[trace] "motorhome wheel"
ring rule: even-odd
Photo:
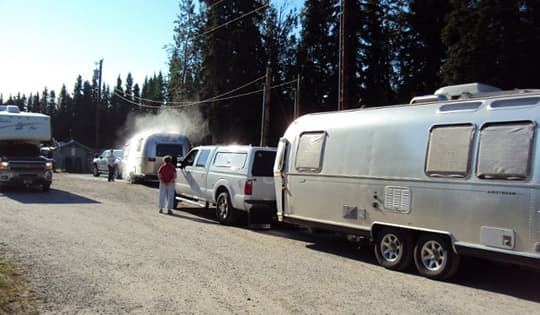
[[[444,237],[437,235],[423,235],[418,240],[414,249],[414,259],[417,270],[422,275],[431,279],[438,280],[445,280],[453,276],[456,272],[459,266],[460,256],[454,253],[450,246],[450,242]]]
[[[411,266],[413,253],[412,248],[412,240],[409,234],[397,229],[387,229],[385,228],[377,234],[375,245],[375,255],[378,262],[383,267],[393,270],[403,270]]]

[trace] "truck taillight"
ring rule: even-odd
[[[148,157],[148,161],[153,162],[157,161],[156,160],[156,158],[154,157]]]
[[[247,195],[252,195],[253,189],[253,185],[252,180],[248,180],[245,182],[244,189],[244,194]]]
[[[0,165],[0,169],[5,169],[9,167],[9,162],[1,162]]]

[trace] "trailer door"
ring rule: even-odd
[[[277,215],[280,216],[284,213],[287,206],[286,202],[287,184],[286,159],[287,154],[288,150],[288,142],[286,138],[281,138],[278,144],[278,146],[274,166],[274,185],[276,192],[275,194],[277,207]]]

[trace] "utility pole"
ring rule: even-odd
[[[348,9],[350,5],[350,0],[340,0],[341,15],[340,16],[340,25],[339,48],[339,89],[338,110],[343,110],[349,108],[349,84],[350,80],[349,61],[349,14]]]
[[[266,68],[266,77],[265,84],[263,92],[263,101],[262,110],[261,127],[260,142],[260,146],[266,146],[268,143],[268,134],[270,122],[270,96],[271,90],[270,86],[271,82],[271,69],[268,65]]]
[[[300,108],[300,90],[301,86],[300,84],[301,74],[299,74],[297,75],[296,86],[296,91],[294,103],[293,116],[293,120],[294,120],[299,116]]]
[[[102,59],[98,61],[99,67],[96,71],[97,71],[97,75],[96,77],[98,81],[98,96],[96,102],[96,124],[95,122],[96,127],[95,131],[96,133],[95,137],[96,137],[95,143],[96,153],[100,148],[100,119],[101,97],[101,93],[102,73],[102,69],[103,59]]]

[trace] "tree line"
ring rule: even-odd
[[[270,144],[274,144],[294,117],[295,107],[300,114],[338,109],[340,71],[339,58],[345,58],[345,83],[348,93],[345,109],[407,103],[412,96],[430,94],[443,85],[477,82],[487,83],[504,89],[540,87],[540,79],[535,73],[540,65],[534,48],[540,42],[540,1],[529,0],[306,0],[300,12],[283,4],[271,4],[266,0],[179,0],[177,17],[172,30],[173,40],[167,47],[169,54],[169,69],[166,75],[159,73],[145,79],[141,86],[134,83],[130,73],[123,82],[120,77],[112,89],[105,83],[100,92],[96,80],[84,81],[79,75],[70,94],[64,85],[59,94],[46,90],[31,96],[19,95],[0,99],[0,103],[16,104],[23,110],[46,113],[52,117],[54,137],[59,140],[74,138],[89,146],[95,145],[96,110],[100,117],[100,135],[116,133],[130,113],[155,112],[163,105],[188,114],[195,107],[208,122],[209,130],[204,142],[258,144],[260,135],[263,85],[267,67],[271,69],[270,110]],[[340,52],[340,19],[346,20],[343,39],[347,52]],[[342,17],[342,4],[348,9]],[[103,146],[113,145],[104,141]]]

